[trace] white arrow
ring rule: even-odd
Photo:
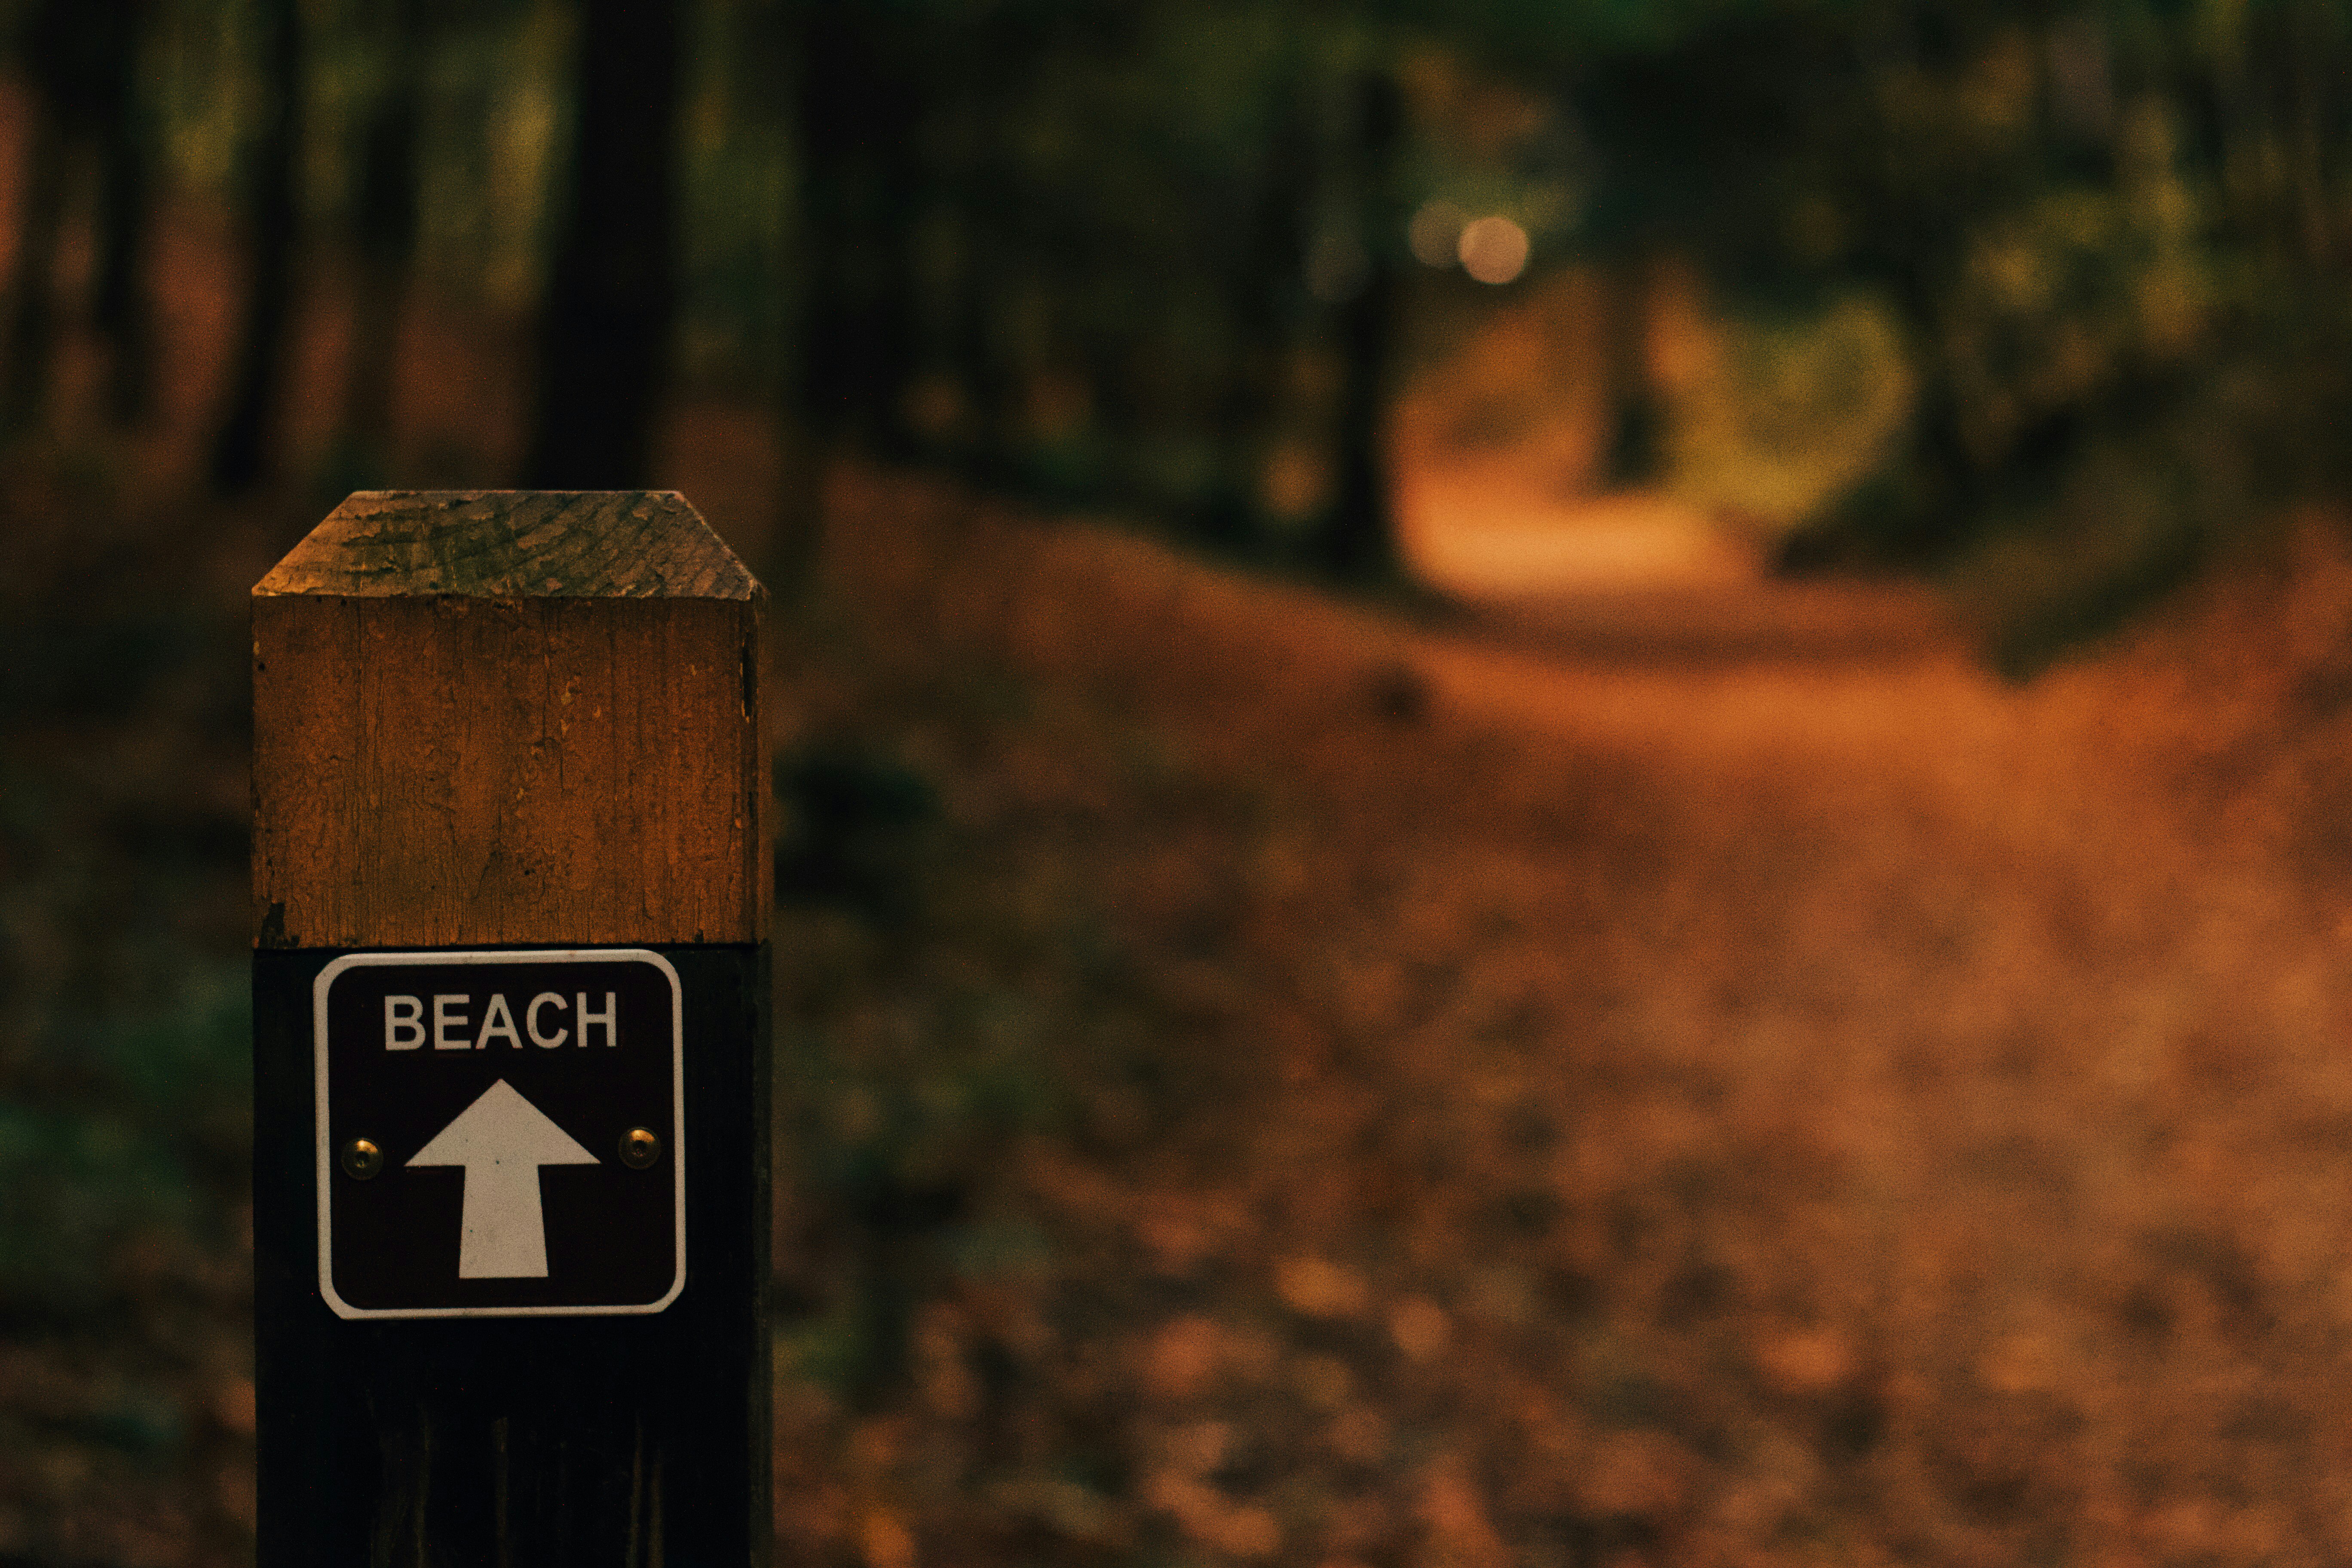
[[[545,1278],[548,1273],[539,1170],[541,1165],[595,1163],[599,1161],[503,1079],[498,1080],[406,1163],[411,1166],[463,1166],[465,1171],[459,1278]]]

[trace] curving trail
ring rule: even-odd
[[[1944,645],[1838,648],[1601,648],[1570,595],[1544,606],[1575,636],[1484,615],[1412,622],[1220,574],[1109,530],[1044,527],[908,485],[850,473],[839,486],[827,606],[792,656],[804,680],[785,736],[862,736],[940,781],[945,819],[929,850],[927,921],[877,948],[819,916],[787,927],[813,955],[782,991],[830,1075],[797,1087],[816,1127],[851,1097],[913,1140],[906,1154],[975,1217],[891,1246],[914,1382],[865,1415],[832,1402],[788,1354],[787,1495],[786,1534],[814,1543],[880,1529],[961,1560],[956,1541],[1067,1554],[1144,1546],[1297,1562],[2328,1561],[2347,1545],[2340,1385],[2352,1348],[2352,1079],[2342,1046],[2352,1006],[2333,871],[2312,861],[2291,786],[2217,681],[2201,727],[2164,649],[2123,654],[2021,691],[1993,682]],[[1003,1140],[919,1112],[1011,1050],[1058,1088],[1068,1117]],[[803,1289],[823,1300],[845,1279],[817,1189],[799,1194]],[[2342,567],[2285,606],[2317,628],[2345,623]],[[830,984],[846,953],[874,966],[866,983]],[[997,1007],[1010,1036],[957,1022]]]

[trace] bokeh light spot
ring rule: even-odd
[[[1410,247],[1416,258],[1429,267],[1441,268],[1454,266],[1467,215],[1452,203],[1438,198],[1423,205],[1414,215],[1408,225],[1407,236]]]
[[[1461,264],[1473,278],[1486,284],[1499,285],[1512,281],[1522,273],[1529,258],[1530,245],[1527,233],[1517,222],[1500,216],[1490,216],[1472,221],[1460,231],[1457,252]]]

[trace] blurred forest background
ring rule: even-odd
[[[1784,564],[1940,563],[1993,531],[2064,539],[2106,561],[2123,595],[2179,568],[2232,518],[2330,485],[2342,403],[2347,17],[2328,4],[1888,5],[1663,3],[1137,6],[1113,16],[1045,0],[891,5],[199,4],[18,4],[13,27],[23,93],[5,411],[16,431],[80,429],[58,350],[77,331],[102,346],[105,415],[128,427],[205,382],[205,484],[231,495],[278,475],[327,497],[360,482],[646,482],[670,393],[718,389],[773,408],[787,458],[772,572],[812,546],[818,452],[940,466],[1006,494],[1150,516],[1213,546],[1358,576],[1389,570],[1386,413],[1510,293],[1566,293],[1591,364],[1555,377],[1591,405],[1570,485],[1620,486],[1832,446],[1808,479],[1724,497],[1733,524],[1768,535]],[[430,307],[505,324],[526,383],[519,437],[404,444],[394,399],[404,311]],[[184,364],[163,229],[200,211],[232,268],[219,365]],[[1685,407],[1655,341],[1675,301],[1692,297],[1731,342],[1730,407]],[[287,410],[309,298],[349,298],[341,384]],[[1474,442],[1510,417],[1465,392],[1444,433]],[[91,247],[61,274],[68,231]]]
[[[2335,0],[7,0],[0,121],[0,1565],[240,1562],[251,1553],[244,591],[352,488],[682,487],[779,593],[779,1530],[788,1561],[915,1563],[2327,1563],[2351,1543],[2347,1188],[2345,773],[2352,580],[2341,521],[2352,385],[2352,13]],[[1848,667],[1610,668],[1476,648],[1415,579],[1414,487],[1436,474],[1500,472],[1564,521],[1596,497],[1665,496],[1765,577],[1931,584],[1981,645]]]

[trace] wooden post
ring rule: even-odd
[[[768,777],[760,719],[761,589],[680,496],[649,492],[362,492],[348,499],[254,589],[255,1232],[260,1568],[357,1564],[767,1564],[772,1552],[769,1331]]]

